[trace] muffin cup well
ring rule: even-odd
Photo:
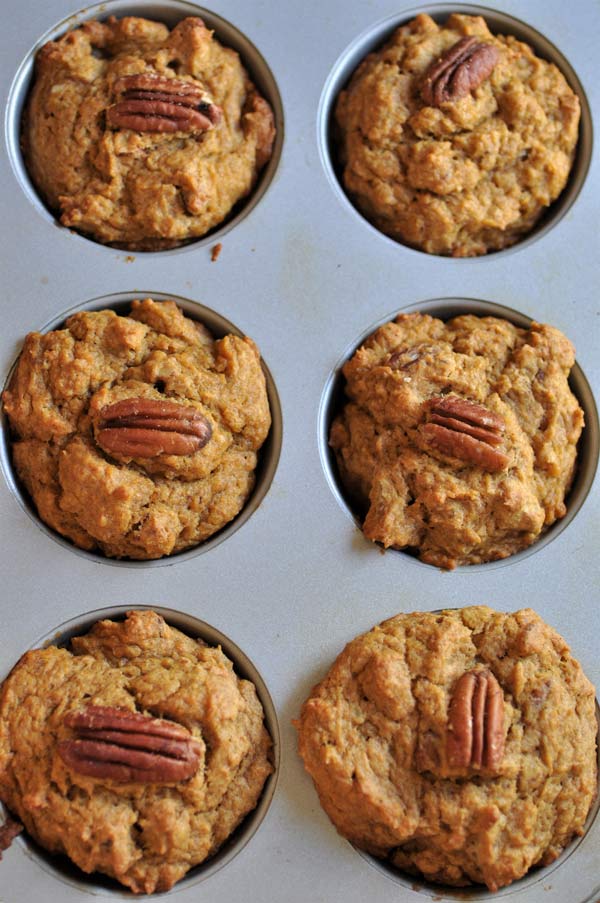
[[[405,694],[403,681],[390,663],[395,657],[409,662],[408,669],[414,678],[413,664],[426,684],[428,679],[419,670],[419,647],[426,650],[429,656],[434,649],[442,659],[453,644],[447,632],[441,642],[446,652],[430,637],[431,646],[425,639],[426,631],[417,630],[410,634],[415,645],[405,644],[392,629],[384,630],[396,617],[411,618],[409,611],[404,611],[388,614],[383,622],[372,626],[356,636],[346,635],[343,648],[339,648],[337,655],[329,664],[324,664],[319,681],[304,700],[296,726],[299,734],[299,753],[319,795],[328,802],[322,806],[332,828],[341,826],[342,837],[348,829],[357,836],[365,836],[367,821],[364,808],[357,812],[355,822],[348,827],[348,808],[336,808],[335,803],[340,801],[341,776],[356,766],[356,776],[352,770],[352,781],[357,780],[360,788],[364,785],[365,799],[372,804],[374,788],[381,789],[385,772],[377,768],[388,754],[393,762],[397,756],[400,773],[406,764],[389,735],[390,724],[404,723],[403,716],[393,715],[380,705],[382,699],[391,699],[385,694],[399,687],[400,698]],[[556,859],[546,866],[532,865],[524,876],[492,892],[483,884],[456,886],[430,881],[420,875],[407,872],[387,859],[379,858],[348,839],[348,844],[367,864],[396,885],[395,893],[403,900],[413,900],[412,892],[439,903],[455,903],[459,901],[492,901],[503,897],[526,903],[541,903],[548,898],[575,903],[597,903],[600,886],[596,865],[596,850],[600,835],[600,800],[598,793],[600,782],[600,705],[596,695],[593,706],[596,735],[595,753],[596,771],[596,794],[590,799],[589,810],[580,836],[573,836]],[[377,837],[376,828],[384,825],[377,820],[382,811],[390,817],[390,830],[393,834],[397,826],[393,824],[394,807],[403,794],[400,788],[398,799],[390,800],[389,808],[366,810],[373,816],[370,825],[374,845],[388,846],[391,842],[385,831]],[[382,740],[382,746],[378,748],[379,758],[367,764],[362,772],[356,750],[362,750],[361,743],[378,737]],[[324,747],[333,742],[338,754],[329,764],[315,753],[315,723],[320,726],[317,742]],[[435,621],[443,621],[443,615],[464,610],[466,606],[458,607],[450,604],[440,608],[419,611],[416,616],[436,615]],[[500,649],[482,642],[490,670],[494,672],[493,662]],[[584,873],[588,877],[587,890],[578,896],[577,882]],[[439,675],[431,680],[437,692],[444,683],[443,668],[441,664]],[[366,681],[364,676],[371,660],[378,661],[381,671],[371,671]],[[354,707],[349,727],[343,716],[344,706]],[[331,739],[338,736],[347,741],[351,734],[350,752],[345,753],[343,741]],[[440,712],[435,703],[427,712],[426,719],[432,717],[432,711]],[[307,710],[307,706],[316,702],[317,716]],[[391,657],[384,666],[378,657],[382,653]],[[475,782],[485,784],[487,779],[483,775],[474,777]],[[568,643],[578,669],[577,651]],[[452,675],[456,673],[456,661],[450,656]],[[434,769],[431,781],[444,778]],[[368,781],[369,767],[375,773],[372,784]],[[424,751],[425,760],[432,764],[431,752]],[[389,848],[389,855],[402,850],[401,846]],[[383,721],[368,716],[374,709]],[[413,765],[422,775],[427,773],[413,761]],[[378,672],[382,677],[381,682],[370,678]],[[399,737],[398,750],[407,741]],[[434,729],[431,737],[433,749],[436,742]],[[530,833],[535,836],[536,830],[532,822]],[[510,640],[503,640],[510,644],[515,636],[509,632]],[[418,696],[423,701],[423,686]],[[589,737],[587,750],[592,753]],[[449,776],[451,784],[457,778]],[[371,641],[360,645],[368,637]],[[396,783],[393,774],[390,782]],[[472,778],[465,778],[468,785]]]
[[[317,120],[317,137],[322,165],[334,192],[346,208],[350,210],[356,219],[382,240],[411,253],[426,253],[394,239],[382,232],[362,214],[345,190],[335,145],[334,126],[334,111],[338,96],[365,57],[382,46],[397,28],[407,23],[418,14],[428,14],[438,23],[444,22],[452,13],[481,16],[485,19],[492,33],[511,35],[530,45],[538,56],[555,64],[579,98],[581,105],[581,117],[576,155],[566,186],[530,232],[509,247],[480,256],[464,258],[445,258],[455,263],[472,262],[522,249],[545,234],[556,225],[574,204],[584,184],[591,161],[593,138],[592,116],[584,89],[572,65],[553,43],[530,25],[506,13],[482,5],[441,3],[407,9],[376,23],[361,34],[347,47],[335,63],[324,86],[319,105]]]
[[[275,120],[276,136],[271,158],[259,175],[256,184],[248,196],[239,200],[223,222],[199,238],[186,241],[176,248],[157,251],[135,251],[136,255],[164,255],[214,244],[249,215],[265,194],[273,180],[281,156],[284,130],[282,101],[273,73],[259,51],[250,40],[231,23],[217,14],[185,0],[163,0],[157,3],[150,0],[109,0],[82,9],[57,24],[40,37],[18,68],[9,92],[5,116],[5,130],[8,154],[16,178],[28,199],[49,224],[58,225],[56,217],[41,198],[26,168],[21,147],[21,123],[29,89],[32,84],[36,54],[43,45],[60,37],[65,33],[92,19],[104,20],[110,17],[136,16],[162,22],[171,28],[187,16],[200,16],[223,45],[237,51],[252,80],[272,108]],[[61,227],[70,232],[74,239],[94,242],[96,246],[114,252],[115,248],[97,241],[91,237]]]
[[[329,445],[329,434],[333,420],[343,407],[345,399],[342,367],[374,331],[401,313],[419,313],[428,314],[445,321],[464,314],[502,318],[521,328],[528,328],[532,321],[531,317],[500,304],[476,299],[441,298],[416,303],[389,314],[366,329],[352,346],[348,348],[330,375],[323,392],[319,409],[318,436],[321,461],[328,483],[339,504],[361,530],[362,518],[340,478],[334,454]],[[529,547],[506,558],[480,564],[462,565],[457,568],[462,573],[478,573],[482,570],[514,564],[541,549],[555,538],[569,525],[581,508],[592,486],[598,465],[600,449],[600,431],[597,408],[589,383],[576,362],[569,377],[569,385],[584,412],[585,425],[579,441],[576,473],[566,500],[567,511],[564,517],[556,521]],[[388,549],[386,554],[400,554],[421,567],[431,568],[432,565],[422,562],[409,551]]]
[[[167,893],[171,894],[204,881],[232,861],[251,839],[263,822],[273,798],[279,774],[280,756],[280,733],[276,710],[264,680],[250,658],[227,636],[214,627],[188,613],[153,605],[121,605],[96,610],[74,617],[49,631],[32,644],[27,651],[48,646],[67,647],[71,638],[87,633],[98,620],[108,619],[118,621],[124,620],[127,612],[133,610],[151,610],[162,616],[168,624],[191,637],[200,639],[210,646],[219,646],[233,663],[236,675],[254,684],[264,712],[265,725],[273,741],[272,752],[273,773],[268,777],[256,808],[250,812],[214,856],[194,867]],[[117,881],[97,873],[86,875],[64,855],[52,855],[42,848],[25,833],[21,833],[14,842],[31,859],[52,876],[77,888],[81,892],[92,896],[122,894],[134,897]],[[0,802],[0,811],[6,814],[6,807]]]
[[[229,537],[251,517],[266,496],[277,468],[282,442],[282,416],[278,393],[271,373],[261,356],[261,365],[265,376],[272,422],[268,436],[258,453],[255,485],[244,506],[235,518],[205,541],[196,546],[163,558],[147,560],[117,559],[109,558],[98,552],[90,552],[78,547],[43,522],[27,492],[18,479],[12,464],[10,429],[7,416],[2,412],[0,424],[0,466],[7,482],[22,508],[48,536],[64,547],[91,560],[115,566],[140,568],[166,566],[183,561],[214,548]],[[38,330],[45,333],[61,328],[68,317],[79,311],[95,311],[111,309],[119,314],[126,315],[135,299],[151,298],[158,301],[173,300],[187,316],[204,324],[217,339],[227,334],[244,335],[242,330],[213,310],[201,304],[173,295],[150,291],[144,292],[136,291],[108,295],[94,299],[65,311]],[[3,384],[5,389],[8,385],[18,358],[13,364]]]

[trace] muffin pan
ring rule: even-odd
[[[596,903],[599,897],[600,820],[592,811],[586,836],[572,844],[555,863],[492,895],[481,888],[454,891],[374,868],[330,826],[297,754],[291,718],[346,642],[394,613],[484,603],[503,611],[531,606],[566,638],[589,678],[600,687],[596,614],[599,599],[600,563],[596,548],[600,509],[597,480],[600,321],[594,295],[600,276],[597,248],[598,162],[592,151],[597,112],[596,57],[589,37],[600,29],[600,10],[589,0],[565,9],[557,0],[530,0],[525,11],[515,0],[498,0],[495,6],[361,3],[250,4],[228,0],[205,9],[182,1],[116,0],[77,11],[67,0],[23,1],[5,23],[6,48],[1,64],[6,103],[5,152],[0,163],[5,188],[4,265],[4,318],[0,349],[3,385],[27,332],[55,327],[75,308],[124,304],[133,297],[173,298],[210,327],[225,319],[255,340],[268,367],[274,423],[255,494],[224,539],[156,563],[117,563],[75,550],[29,517],[4,444],[0,487],[3,593],[0,672],[5,675],[24,650],[49,637],[98,619],[97,608],[149,606],[176,612],[184,631],[197,618],[230,638],[256,666],[273,701],[281,731],[281,755],[276,792],[260,826],[239,855],[205,865],[203,882],[195,873],[169,892],[181,901],[269,903],[280,897],[295,903],[318,898],[337,903],[467,899]],[[382,552],[362,536],[337,487],[325,434],[339,391],[339,367],[365,335],[403,310],[473,310],[472,305],[523,322],[530,318],[557,326],[575,343],[578,358],[571,384],[587,415],[578,471],[566,517],[526,552],[503,561],[444,573],[401,552]],[[214,234],[178,250],[127,254],[89,241],[57,225],[35,194],[23,169],[19,147],[19,118],[32,68],[32,53],[41,43],[87,17],[136,14],[172,23],[188,14],[202,15],[224,43],[238,48],[254,78],[274,105],[279,131],[274,157],[244,209]],[[435,257],[403,247],[375,230],[352,207],[339,186],[328,148],[328,122],[333,98],[363,54],[420,10],[443,17],[453,11],[485,15],[492,28],[528,39],[543,56],[556,60],[583,101],[579,151],[568,189],[533,235],[506,251],[466,261]],[[93,876],[67,874],[20,836],[1,861],[0,899],[29,903],[44,897],[70,902],[97,896],[126,900],[132,896]],[[221,254],[213,262],[210,249],[222,242]]]

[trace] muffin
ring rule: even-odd
[[[65,853],[82,871],[108,874],[137,894],[168,890],[192,868],[214,854],[256,804],[271,770],[271,741],[263,723],[263,711],[252,682],[238,678],[225,654],[168,626],[160,615],[147,610],[129,612],[124,622],[98,621],[87,635],[73,638],[68,649],[51,646],[24,654],[0,689],[0,798],[23,823],[30,836],[51,853]]]
[[[505,558],[530,545],[554,522],[566,513],[565,498],[574,477],[578,441],[583,425],[583,413],[567,382],[574,360],[574,347],[555,327],[534,323],[526,330],[497,317],[460,316],[445,322],[429,315],[405,313],[375,331],[343,367],[348,401],[332,423],[329,440],[337,460],[339,476],[351,503],[362,518],[365,537],[386,547],[411,550],[427,563],[447,568]]]
[[[257,347],[250,339],[231,335],[215,340],[204,326],[184,316],[175,303],[146,300],[133,302],[129,316],[121,316],[111,310],[79,312],[68,318],[64,328],[45,334],[29,333],[3,398],[12,433],[12,461],[43,522],[85,550],[98,550],[111,557],[151,560],[195,546],[215,533],[239,513],[253,488],[259,451],[271,424],[266,384]]]
[[[378,229],[400,242],[433,254],[467,257],[505,248],[528,233],[564,188],[574,159],[581,105],[558,68],[535,55],[530,47],[511,36],[492,35],[482,17],[452,14],[442,26],[427,15],[421,14],[395,31],[386,45],[365,58],[341,93],[336,107],[337,143],[345,188],[358,208]]]
[[[22,143],[26,166],[40,194],[61,223],[101,243],[132,250],[159,250],[201,237],[226,219],[238,201],[248,195],[271,154],[275,133],[272,109],[250,80],[236,52],[221,45],[199,17],[184,18],[171,32],[166,25],[138,17],[110,18],[103,22],[92,20],[43,46],[37,55],[34,80],[23,118]]]
[[[523,876],[532,866],[552,863],[574,836],[581,835],[597,786],[594,690],[563,639],[530,608],[506,615],[478,605],[460,610],[397,615],[349,643],[304,704],[298,723],[299,751],[317,789],[322,806],[340,833],[359,847],[409,873],[433,881],[457,886],[483,882],[492,892]]]

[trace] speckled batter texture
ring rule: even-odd
[[[171,31],[163,24],[137,17],[111,18],[104,22],[90,21],[43,47],[36,58],[35,80],[25,111],[22,136],[26,165],[42,197],[65,225],[101,242],[128,249],[149,250],[168,248],[201,236],[223,221],[237,202],[251,191],[261,169],[270,158],[275,134],[273,114],[267,101],[259,95],[234,51],[221,45],[198,17],[186,18]],[[119,77],[151,72],[202,87],[224,113],[218,125],[202,134],[141,132],[128,128],[115,129],[106,122],[106,109],[116,101],[114,84]]]
[[[524,875],[533,866],[551,863],[583,828],[597,785],[594,689],[572,656],[565,641],[530,608],[506,615],[478,605],[455,612],[400,614],[350,642],[303,706],[298,725],[300,754],[320,796],[321,804],[341,834],[365,850],[427,880],[454,885],[485,883],[493,891]],[[503,691],[506,747],[498,774],[456,778],[447,777],[444,747],[451,690],[461,675],[479,665],[493,672]]]
[[[504,558],[532,544],[551,524],[566,513],[565,498],[574,476],[578,440],[583,426],[583,413],[568,384],[568,374],[574,363],[574,348],[555,327],[533,323],[527,331],[499,318],[464,315],[445,322],[427,315],[407,314],[378,329],[343,367],[349,401],[331,425],[330,444],[335,451],[341,480],[358,512],[364,516],[363,531],[368,538],[389,547],[414,550],[424,562],[446,568]],[[427,441],[421,429],[431,398],[449,395],[479,403],[502,417],[506,425],[501,447],[508,457],[507,468],[494,473],[436,449]]]
[[[30,835],[50,852],[67,854],[84,872],[97,871],[112,876],[138,894],[167,890],[192,867],[216,852],[248,812],[255,807],[272,766],[270,760],[271,741],[263,724],[263,711],[252,683],[238,678],[230,661],[219,648],[211,648],[168,626],[158,613],[134,610],[124,622],[99,621],[87,635],[73,639],[68,650],[51,646],[24,654],[2,686],[0,697],[0,799],[21,819]],[[183,725],[199,742],[204,752],[198,772],[186,781],[159,784],[123,783],[87,777],[68,768],[57,752],[57,744],[73,735],[63,722],[66,714],[92,705],[122,707]]]
[[[574,159],[580,112],[579,101],[556,66],[535,56],[530,47],[510,36],[492,35],[483,18],[452,14],[443,26],[422,13],[394,33],[388,43],[365,59],[338,100],[336,115],[344,185],[359,209],[377,228],[401,242],[430,253],[463,257],[483,254],[509,246],[528,233],[565,186]],[[489,78],[463,98],[434,107],[426,105],[420,93],[425,74],[432,63],[467,34],[498,47],[500,59]]]
[[[29,334],[3,400],[13,433],[12,456],[16,471],[32,498],[43,521],[82,548],[101,551],[108,556],[141,559],[157,558],[194,546],[215,533],[239,513],[254,486],[257,453],[268,433],[271,421],[265,380],[257,347],[250,339],[229,335],[215,341],[206,328],[183,315],[174,302],[134,301],[128,317],[110,310],[76,313],[67,320],[65,328],[45,334]],[[104,452],[97,441],[97,428],[103,407],[127,398],[166,400],[199,410],[213,428],[211,440],[194,454],[137,458]]]

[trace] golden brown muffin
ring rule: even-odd
[[[254,486],[257,453],[268,433],[271,421],[265,380],[257,347],[250,339],[229,335],[215,341],[204,326],[185,317],[173,302],[158,303],[148,299],[133,302],[130,316],[120,316],[110,310],[76,313],[66,321],[65,328],[43,334],[29,333],[3,400],[14,436],[12,447],[13,462],[43,521],[83,549],[99,549],[108,556],[141,559],[158,558],[199,544],[237,516]]]
[[[482,17],[452,14],[444,25],[438,25],[428,15],[422,14],[395,32],[385,46],[366,57],[339,98],[336,113],[344,186],[360,210],[377,228],[397,240],[430,253],[462,257],[478,255],[509,246],[528,233],[565,186],[574,159],[580,112],[579,101],[556,66],[537,57],[529,46],[510,36],[492,35]]]
[[[275,134],[272,110],[250,80],[235,51],[220,45],[200,18],[185,18],[171,31],[161,23],[135,17],[109,18],[106,22],[90,21],[42,47],[36,59],[35,78],[23,120],[23,149],[28,170],[47,205],[58,214],[61,224],[75,229],[100,242],[127,249],[150,250],[169,248],[203,235],[226,218],[236,203],[250,192],[261,169],[270,158]]]
[[[52,853],[64,853],[85,872],[97,871],[112,876],[138,894],[167,890],[191,868],[213,855],[256,804],[271,770],[271,740],[263,724],[263,711],[252,682],[238,678],[225,654],[168,626],[160,615],[150,611],[131,611],[124,622],[98,621],[87,635],[72,639],[69,649],[51,646],[24,654],[2,686],[0,694],[0,799],[20,818],[31,836]]]
[[[566,513],[565,499],[575,472],[577,443],[583,426],[583,413],[567,382],[574,360],[574,347],[558,329],[533,322],[527,331],[499,318],[463,315],[446,322],[423,314],[402,314],[373,333],[343,367],[349,401],[332,424],[330,436],[343,485],[364,519],[363,530],[368,538],[390,548],[415,550],[423,561],[446,568],[504,558],[530,545],[557,519]]]
[[[563,639],[530,608],[507,615],[480,606],[438,613],[400,614],[350,642],[303,706],[298,726],[300,753],[318,791],[321,804],[340,833],[361,848],[427,880],[454,885],[485,883],[492,892],[523,876],[533,866],[551,863],[574,836],[581,835],[597,786],[594,690]]]

